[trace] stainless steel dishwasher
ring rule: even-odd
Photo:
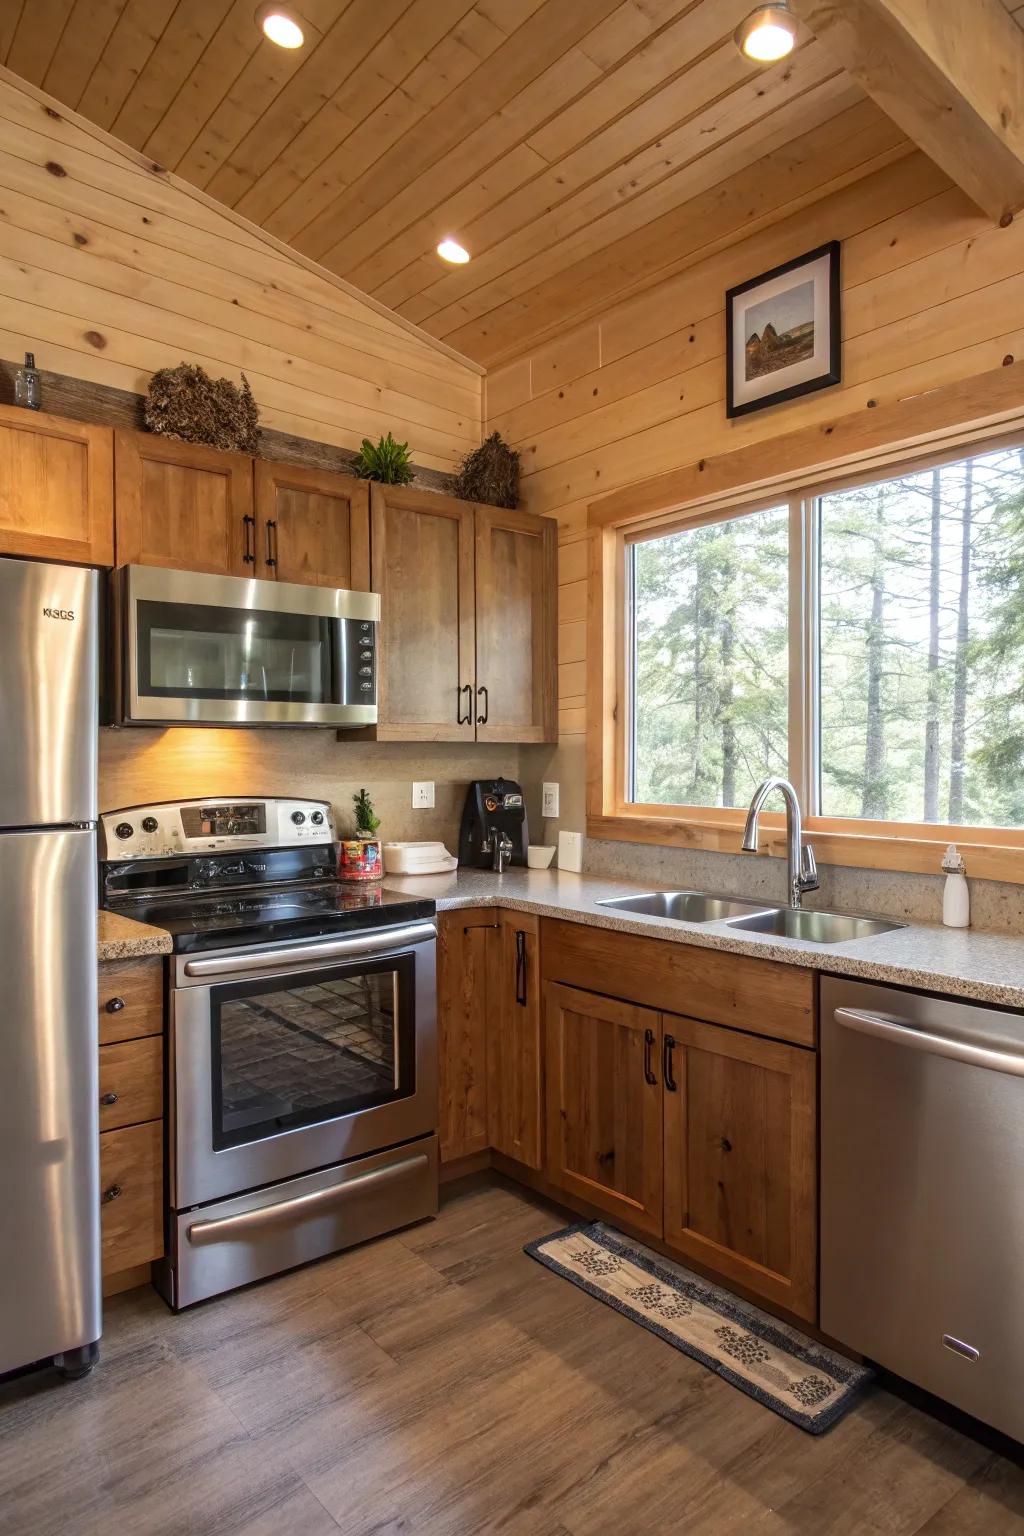
[[[821,987],[821,1328],[840,1342],[1019,1440],[1024,1440],[1024,1015],[871,984],[824,977]]]

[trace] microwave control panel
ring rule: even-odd
[[[343,702],[347,704],[377,704],[376,658],[377,646],[377,623],[367,620],[347,619],[344,628],[344,659]]]
[[[100,856],[105,862],[259,848],[283,848],[329,843],[335,839],[331,803],[296,799],[241,797],[160,803],[126,808],[102,814],[100,821]]]

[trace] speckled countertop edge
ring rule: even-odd
[[[473,906],[500,907],[594,926],[796,965],[832,974],[897,984],[1024,1010],[1024,936],[948,929],[939,925],[913,924],[868,938],[827,945],[767,935],[739,933],[722,922],[697,924],[626,913],[598,905],[606,898],[665,888],[558,871],[532,871],[516,868],[499,876],[488,871],[460,870],[448,876],[384,877],[387,890],[433,898],[440,912]]]
[[[141,923],[118,914],[101,909],[98,914],[97,943],[98,962],[112,961],[171,953],[172,947],[171,936],[166,930]]]

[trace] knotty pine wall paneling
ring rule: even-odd
[[[771,226],[706,256],[684,271],[488,372],[486,431],[499,430],[521,452],[523,505],[559,521],[559,746],[536,761],[537,774],[561,783],[562,826],[584,827],[586,643],[586,516],[589,503],[662,472],[838,416],[907,398],[1024,357],[1024,220],[994,228],[928,159],[914,151]],[[843,381],[838,387],[731,422],[725,416],[724,295],[727,288],[831,239],[843,241]]]

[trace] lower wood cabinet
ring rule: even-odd
[[[816,1318],[817,1213],[816,1055],[813,1051],[667,1013],[662,1019],[664,1043],[664,1241],[676,1252],[802,1317]]]
[[[105,1294],[143,1282],[151,1262],[164,1253],[163,1063],[164,1007],[163,960],[157,956],[101,964],[99,971],[100,1046],[99,1051],[102,1269]]]
[[[543,1148],[539,938],[537,919],[529,915],[481,908],[441,914],[438,925],[439,1136],[443,1163],[492,1148],[535,1170],[542,1168]]]
[[[659,1071],[661,1048],[661,1017],[654,1011],[550,982],[545,987],[548,1176],[552,1183],[637,1229],[660,1236],[662,1231],[662,1150],[663,1102]]]
[[[163,1254],[163,1122],[157,1120],[102,1133],[100,1141],[102,1259],[104,1282],[112,1275],[147,1264]]]
[[[489,993],[487,1047],[488,1071],[488,1120],[490,1145],[496,1150],[536,1171],[543,1167],[543,1125],[539,922],[533,915],[502,910],[499,915],[493,987]]]

